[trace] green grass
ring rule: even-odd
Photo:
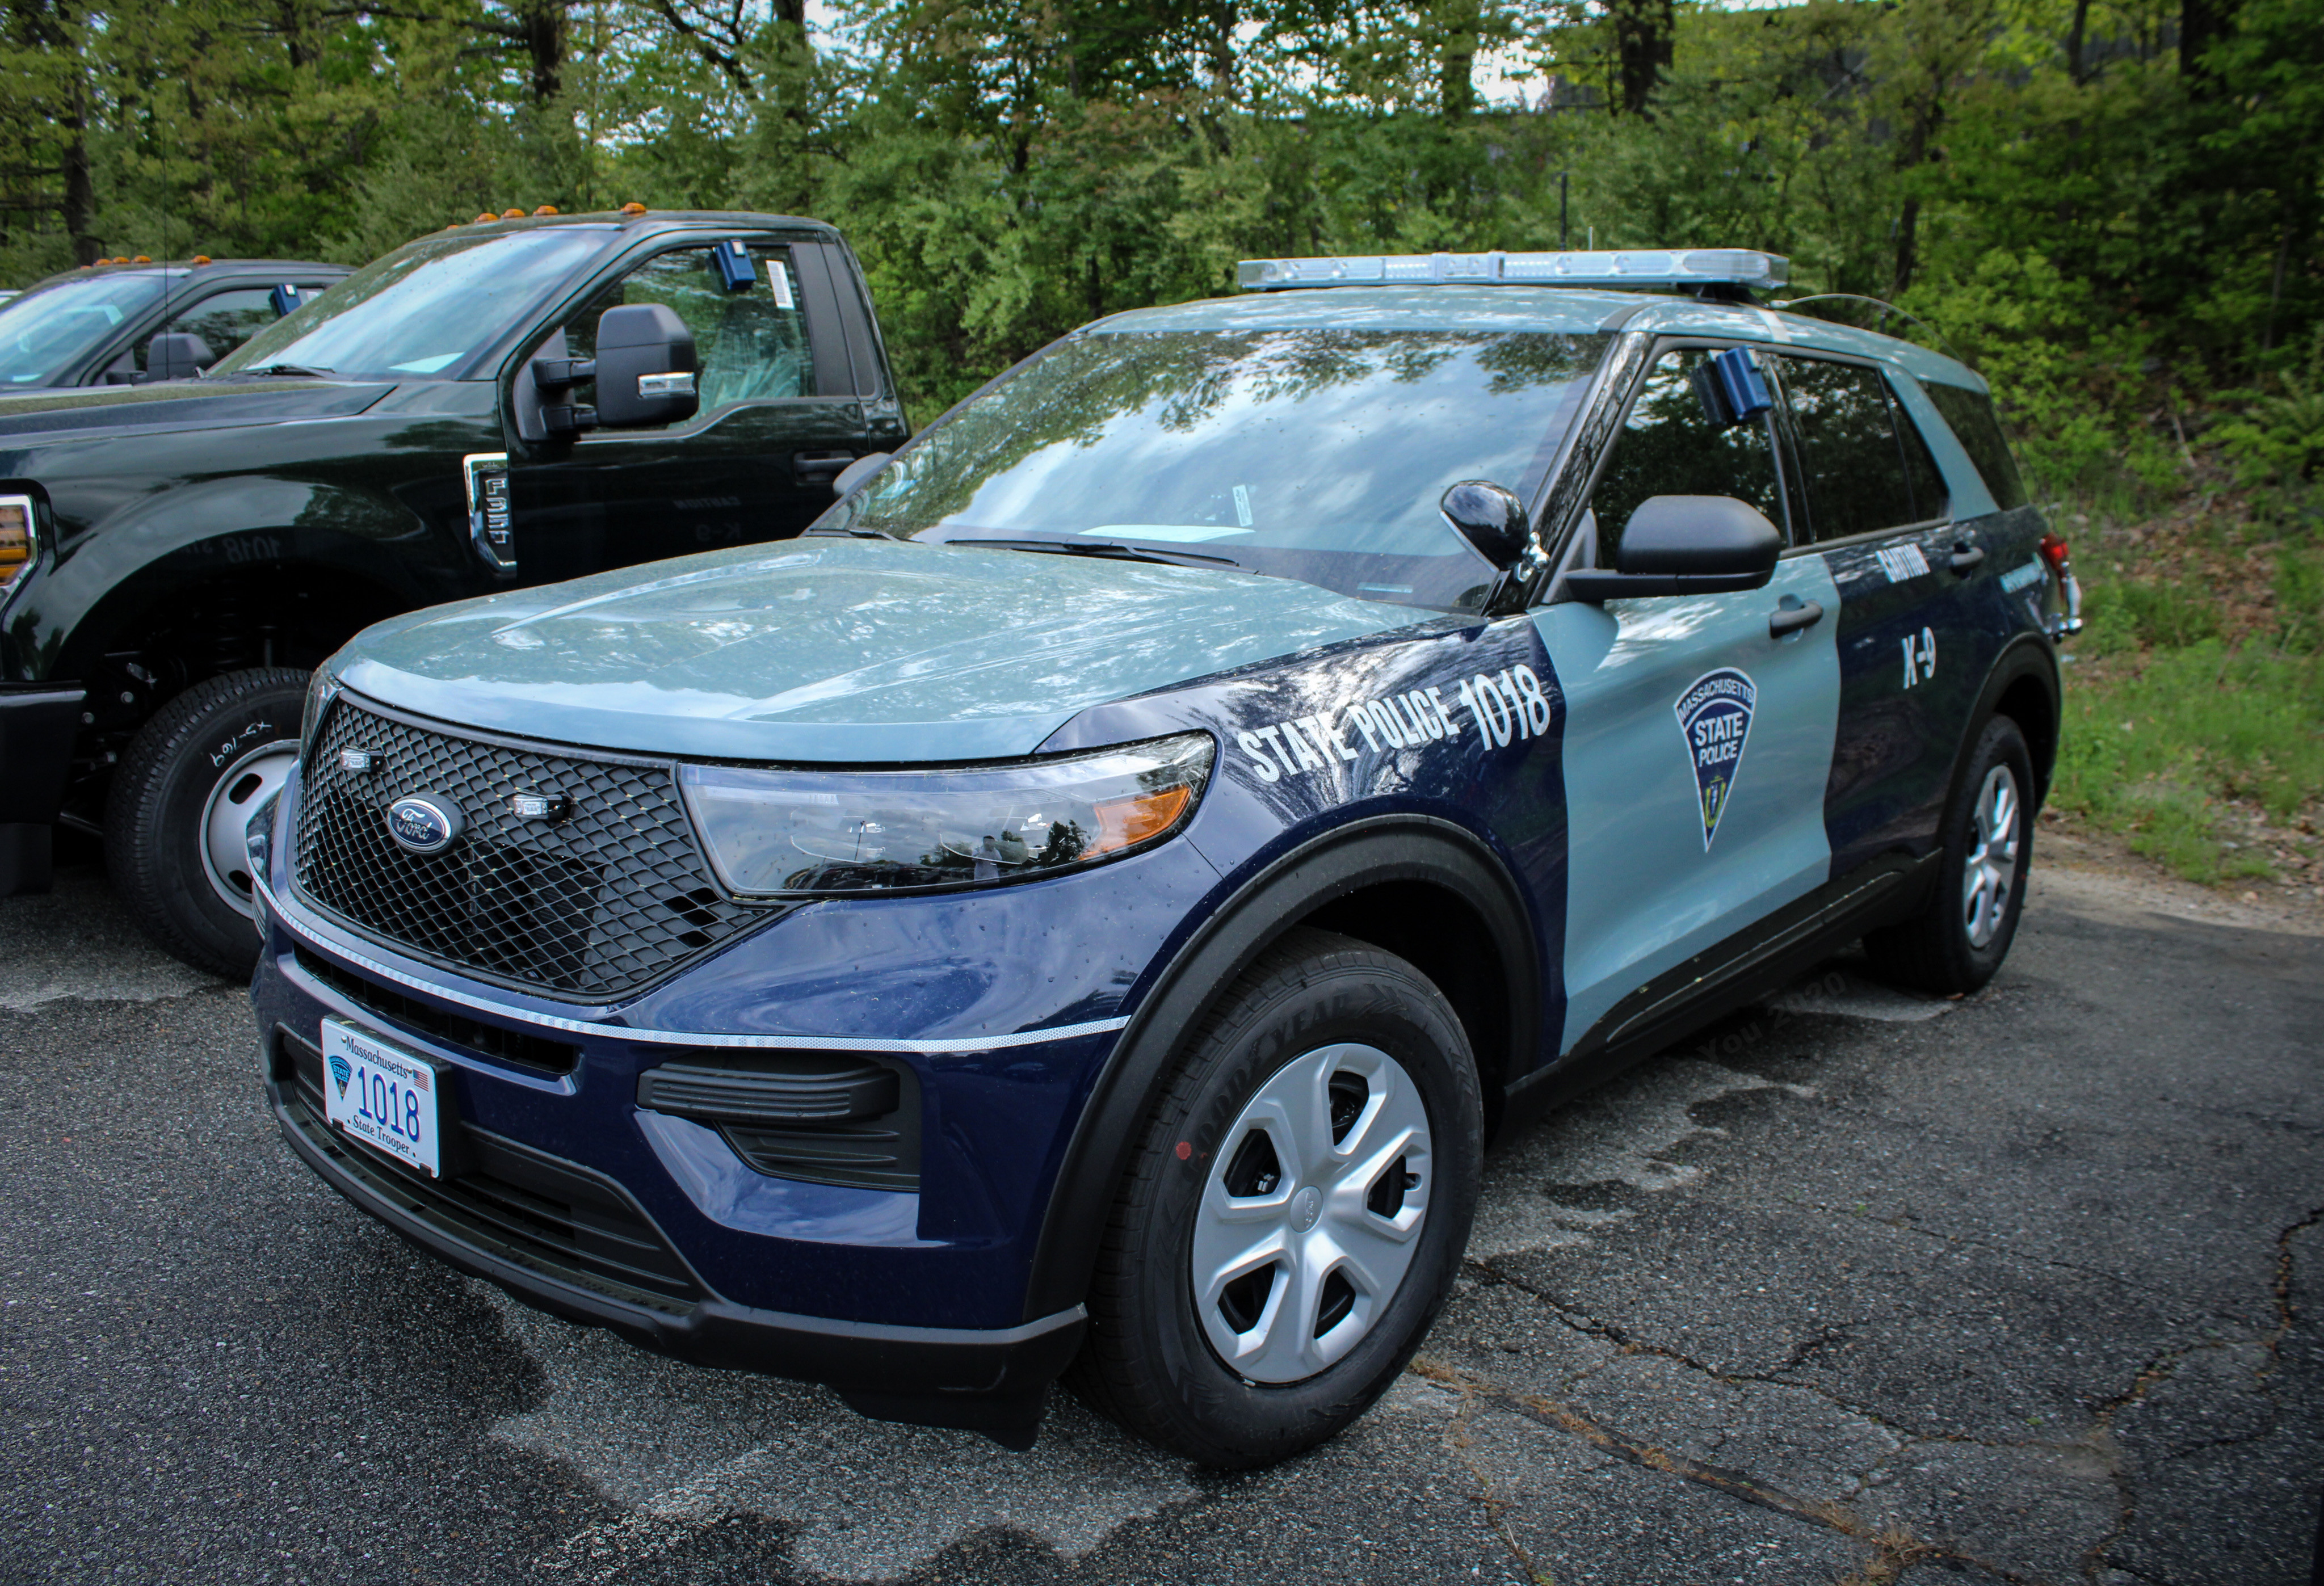
[[[2279,634],[2230,647],[2181,614],[2124,600],[2093,626],[2092,664],[2069,669],[2065,725],[2052,802],[2199,882],[2273,874],[2273,865],[2246,841],[2254,806],[2277,828],[2293,825],[2324,796],[2324,657],[2283,644]],[[2190,642],[2139,650],[2135,635],[2150,623],[2170,633],[2196,633]]]

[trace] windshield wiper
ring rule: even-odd
[[[879,529],[855,526],[841,527],[811,528],[804,532],[809,537],[837,537],[872,538],[890,539],[897,538]]]
[[[285,376],[317,378],[332,378],[337,371],[327,368],[287,363],[276,363],[233,372],[237,375],[255,377]]]
[[[954,539],[940,542],[947,545],[1010,549],[1146,561],[1176,565],[1206,564],[1237,567],[1241,565],[1228,558],[1186,551],[1176,551],[1104,541],[1066,541],[1030,539]]]

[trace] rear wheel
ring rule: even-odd
[[[2034,784],[2029,751],[2015,722],[1998,715],[1985,724],[1943,823],[1943,854],[1937,892],[1920,917],[1867,935],[1864,945],[1875,969],[1888,980],[1949,996],[1973,991],[1992,978],[2009,951],[2021,916],[2032,849]]]
[[[1269,1464],[1324,1441],[1357,1417],[1404,1368],[1449,1293],[1474,1214],[1481,1156],[1481,1106],[1476,1069],[1456,1015],[1436,988],[1406,962],[1351,939],[1302,928],[1242,976],[1185,1047],[1116,1202],[1089,1301],[1092,1331],[1069,1379],[1084,1398],[1130,1431],[1213,1467]]]
[[[156,944],[189,964],[234,979],[247,979],[256,962],[258,947],[244,834],[251,814],[281,787],[296,759],[308,674],[290,669],[270,668],[231,673],[207,680],[171,700],[137,733],[115,772],[106,810],[106,863],[114,887]]]

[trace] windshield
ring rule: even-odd
[[[159,272],[94,275],[23,294],[0,306],[0,382],[19,385],[42,385],[60,375],[127,320],[138,315],[162,295],[167,278]]]
[[[1438,513],[1439,497],[1455,481],[1483,478],[1532,496],[1611,337],[1526,331],[1285,329],[1094,333],[1071,338],[930,429],[831,523],[929,541],[1040,540],[1092,553],[1120,545],[1299,579],[1353,596],[1449,611],[1479,606],[1491,573]]]
[[[354,273],[256,336],[209,372],[209,377],[262,371],[281,364],[349,378],[464,378],[475,358],[606,244],[609,226],[559,226],[494,235],[438,235],[414,242]]]

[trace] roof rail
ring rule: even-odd
[[[1238,285],[1250,290],[1353,285],[1414,284],[1508,284],[1585,287],[1720,286],[1773,289],[1787,283],[1788,258],[1758,252],[1730,249],[1582,252],[1450,254],[1240,261],[1238,269]]]

